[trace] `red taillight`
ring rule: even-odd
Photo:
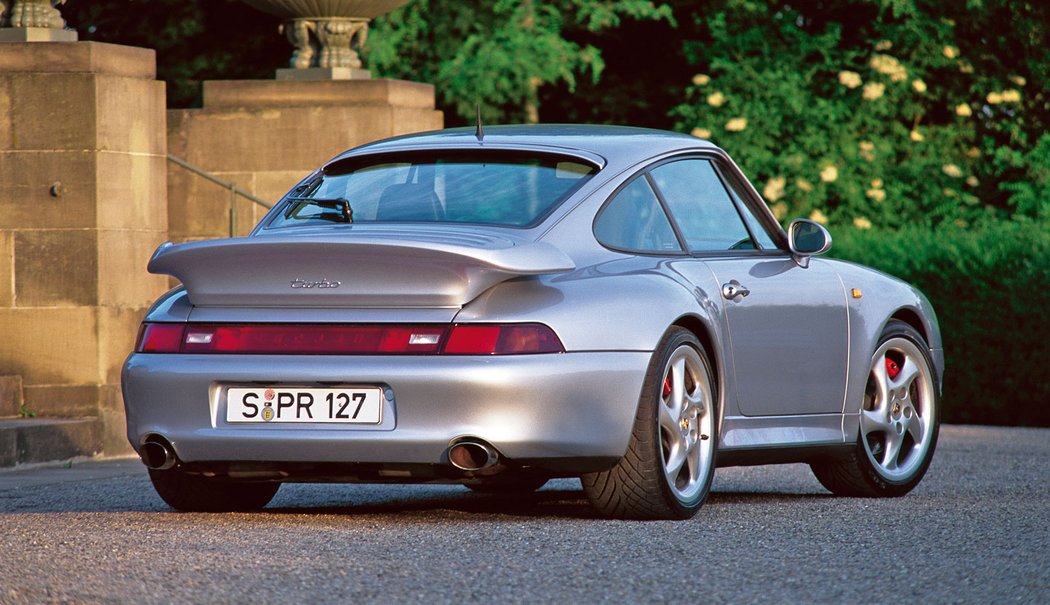
[[[135,350],[142,353],[290,354],[341,355],[388,354],[430,354],[485,355],[546,353],[565,352],[561,342],[550,328],[541,324],[472,325],[381,325],[256,324],[167,324],[143,323]]]
[[[564,352],[564,347],[552,329],[545,325],[536,323],[527,324],[475,325],[464,324],[455,325],[442,352],[446,354],[471,355],[494,355],[517,354],[554,353]]]
[[[144,323],[140,329],[135,348],[135,352],[148,353],[176,353],[180,351],[185,326],[181,324],[166,324]]]
[[[200,324],[188,326],[182,352],[191,353],[303,354],[421,354],[436,353],[446,330],[446,326],[315,325],[213,325]]]

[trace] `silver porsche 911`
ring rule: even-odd
[[[246,237],[160,246],[148,264],[151,272],[176,276],[183,284],[162,297],[148,313],[122,374],[129,438],[146,465],[158,494],[179,510],[248,510],[266,506],[283,482],[459,482],[478,492],[532,492],[554,477],[580,477],[585,493],[601,515],[619,518],[687,518],[704,503],[716,466],[804,462],[835,495],[896,497],[910,491],[925,474],[936,446],[943,352],[934,311],[921,293],[901,281],[850,263],[816,257],[832,246],[828,232],[817,223],[797,219],[784,231],[746,178],[723,150],[691,136],[622,127],[532,126],[449,130],[384,140],[340,154],[293,188]]]

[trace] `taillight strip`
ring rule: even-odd
[[[563,345],[551,328],[540,323],[492,324],[213,324],[206,323],[170,324],[146,322],[142,325],[135,350],[142,353],[313,355],[494,355],[552,353],[564,352]]]

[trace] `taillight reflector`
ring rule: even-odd
[[[480,325],[461,324],[455,325],[442,352],[448,354],[475,355],[533,354],[540,353],[557,353],[564,352],[564,347],[552,329],[545,325],[536,323],[522,324]]]
[[[316,325],[209,325],[201,324],[188,326],[182,349],[183,353],[307,354],[420,354],[437,353],[442,335],[448,329],[444,326]]]
[[[140,329],[135,348],[135,352],[152,353],[179,353],[183,337],[185,326],[180,324],[143,323]]]
[[[175,324],[143,323],[135,349],[139,353],[273,354],[357,355],[410,354],[487,355],[549,353],[565,352],[561,342],[552,330],[543,324],[459,325],[411,325],[245,324]]]

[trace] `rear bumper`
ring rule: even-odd
[[[589,352],[545,355],[476,357],[403,357],[269,356],[132,354],[121,372],[129,441],[137,451],[146,435],[160,434],[169,440],[183,463],[228,461],[444,465],[450,440],[468,435],[488,441],[510,460],[521,460],[542,468],[547,459],[553,468],[572,471],[572,459],[581,459],[581,470],[590,470],[583,460],[618,459],[626,450],[649,356],[647,352]],[[386,389],[390,399],[383,423],[377,427],[286,424],[236,425],[225,422],[227,388],[247,384],[295,386],[376,385]]]

